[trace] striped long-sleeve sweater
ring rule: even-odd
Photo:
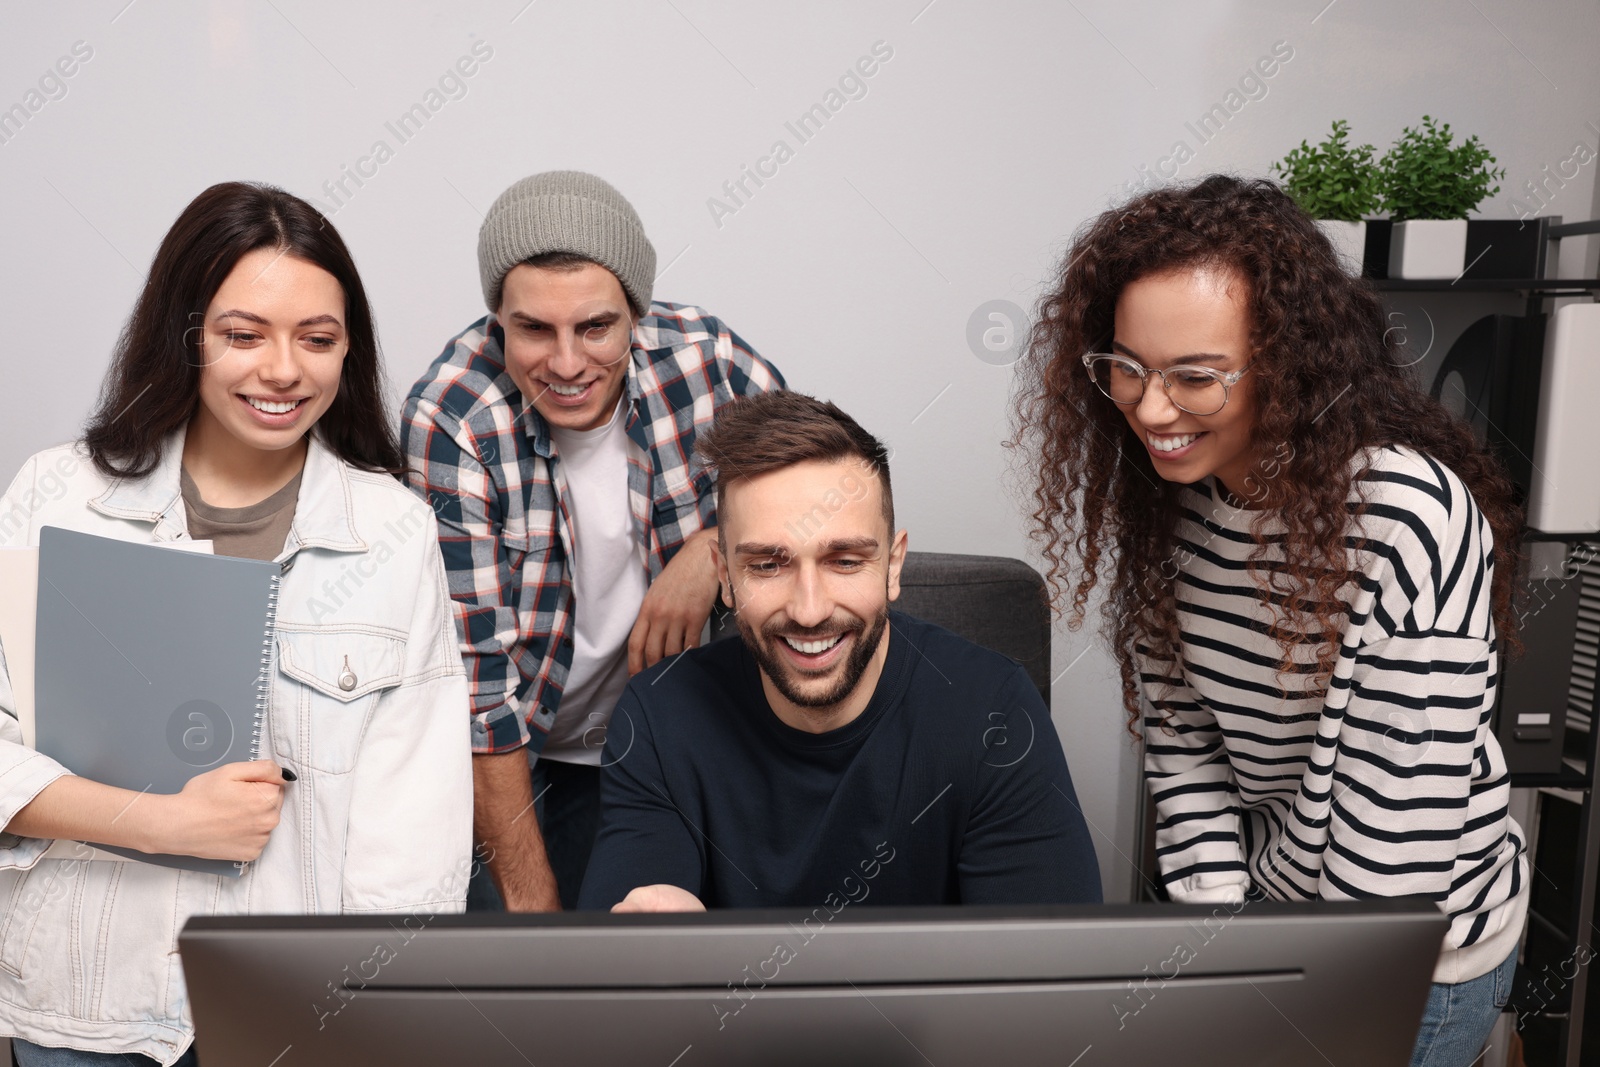
[[[1250,528],[1261,512],[1227,506],[1210,480],[1184,489],[1174,565],[1182,639],[1182,672],[1140,656],[1142,685],[1157,713],[1146,721],[1146,768],[1157,817],[1157,848],[1163,881],[1176,901],[1235,901],[1252,885],[1274,900],[1347,899],[1417,895],[1435,899],[1451,920],[1434,981],[1454,984],[1490,972],[1515,949],[1526,913],[1528,876],[1523,832],[1509,815],[1507,767],[1490,723],[1498,667],[1490,594],[1493,559],[1490,527],[1458,476],[1414,450],[1390,447],[1358,456],[1352,495],[1366,499],[1345,540],[1363,579],[1348,595],[1349,608],[1331,683],[1315,690],[1310,669],[1280,673],[1281,648],[1270,632],[1272,613],[1245,568],[1257,545]],[[1281,527],[1269,516],[1263,532],[1268,567],[1282,564]],[[1314,663],[1314,644],[1296,649],[1298,665]]]

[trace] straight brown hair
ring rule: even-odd
[[[95,466],[108,477],[140,478],[158,466],[167,437],[190,421],[198,411],[202,331],[197,329],[218,289],[242,257],[260,248],[278,249],[324,269],[340,283],[346,299],[345,324],[349,343],[336,398],[315,427],[328,447],[353,467],[399,475],[407,468],[383,398],[384,383],[376,334],[368,300],[352,258],[334,226],[311,204],[271,185],[230,182],[210,186],[185,208],[161,242],[142,291],[119,340],[108,375],[83,436]]]

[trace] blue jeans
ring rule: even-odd
[[[600,767],[539,759],[530,770],[536,817],[545,843],[546,853],[555,876],[562,909],[576,909],[579,889],[592,851],[599,824],[599,785]],[[467,911],[504,911],[504,904],[490,876],[487,864],[475,862],[466,900]]]
[[[1497,969],[1477,978],[1453,985],[1435,983],[1431,988],[1410,1067],[1469,1067],[1477,1060],[1485,1042],[1511,994],[1517,955],[1515,951]]]
[[[139,1054],[111,1054],[41,1046],[14,1038],[11,1043],[14,1058],[19,1067],[158,1067],[158,1060]],[[197,1067],[198,1063],[193,1043],[173,1067]]]

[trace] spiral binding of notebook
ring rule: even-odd
[[[259,670],[255,691],[256,695],[252,726],[250,756],[253,761],[263,757],[266,723],[270,698],[272,653],[282,576],[278,574],[271,577],[262,641]],[[247,863],[239,862],[234,865],[242,873]]]
[[[261,651],[259,672],[256,687],[256,697],[252,729],[251,760],[259,760],[262,756],[264,735],[270,697],[272,648],[274,640],[282,575],[272,577],[268,600]]]

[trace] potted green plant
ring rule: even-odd
[[[1506,175],[1504,169],[1495,167],[1496,158],[1474,136],[1456,144],[1448,123],[1438,124],[1429,116],[1424,116],[1420,127],[1407,127],[1377,165],[1384,206],[1395,222],[1390,246],[1389,277],[1421,279],[1454,278],[1463,272],[1467,239],[1467,216],[1488,197],[1499,191],[1498,180]]]
[[[1343,119],[1333,121],[1330,134],[1314,148],[1306,140],[1270,168],[1280,176],[1285,191],[1316,221],[1352,274],[1360,274],[1365,243],[1366,216],[1377,214],[1381,201],[1372,144],[1352,146],[1348,143],[1349,123]]]

